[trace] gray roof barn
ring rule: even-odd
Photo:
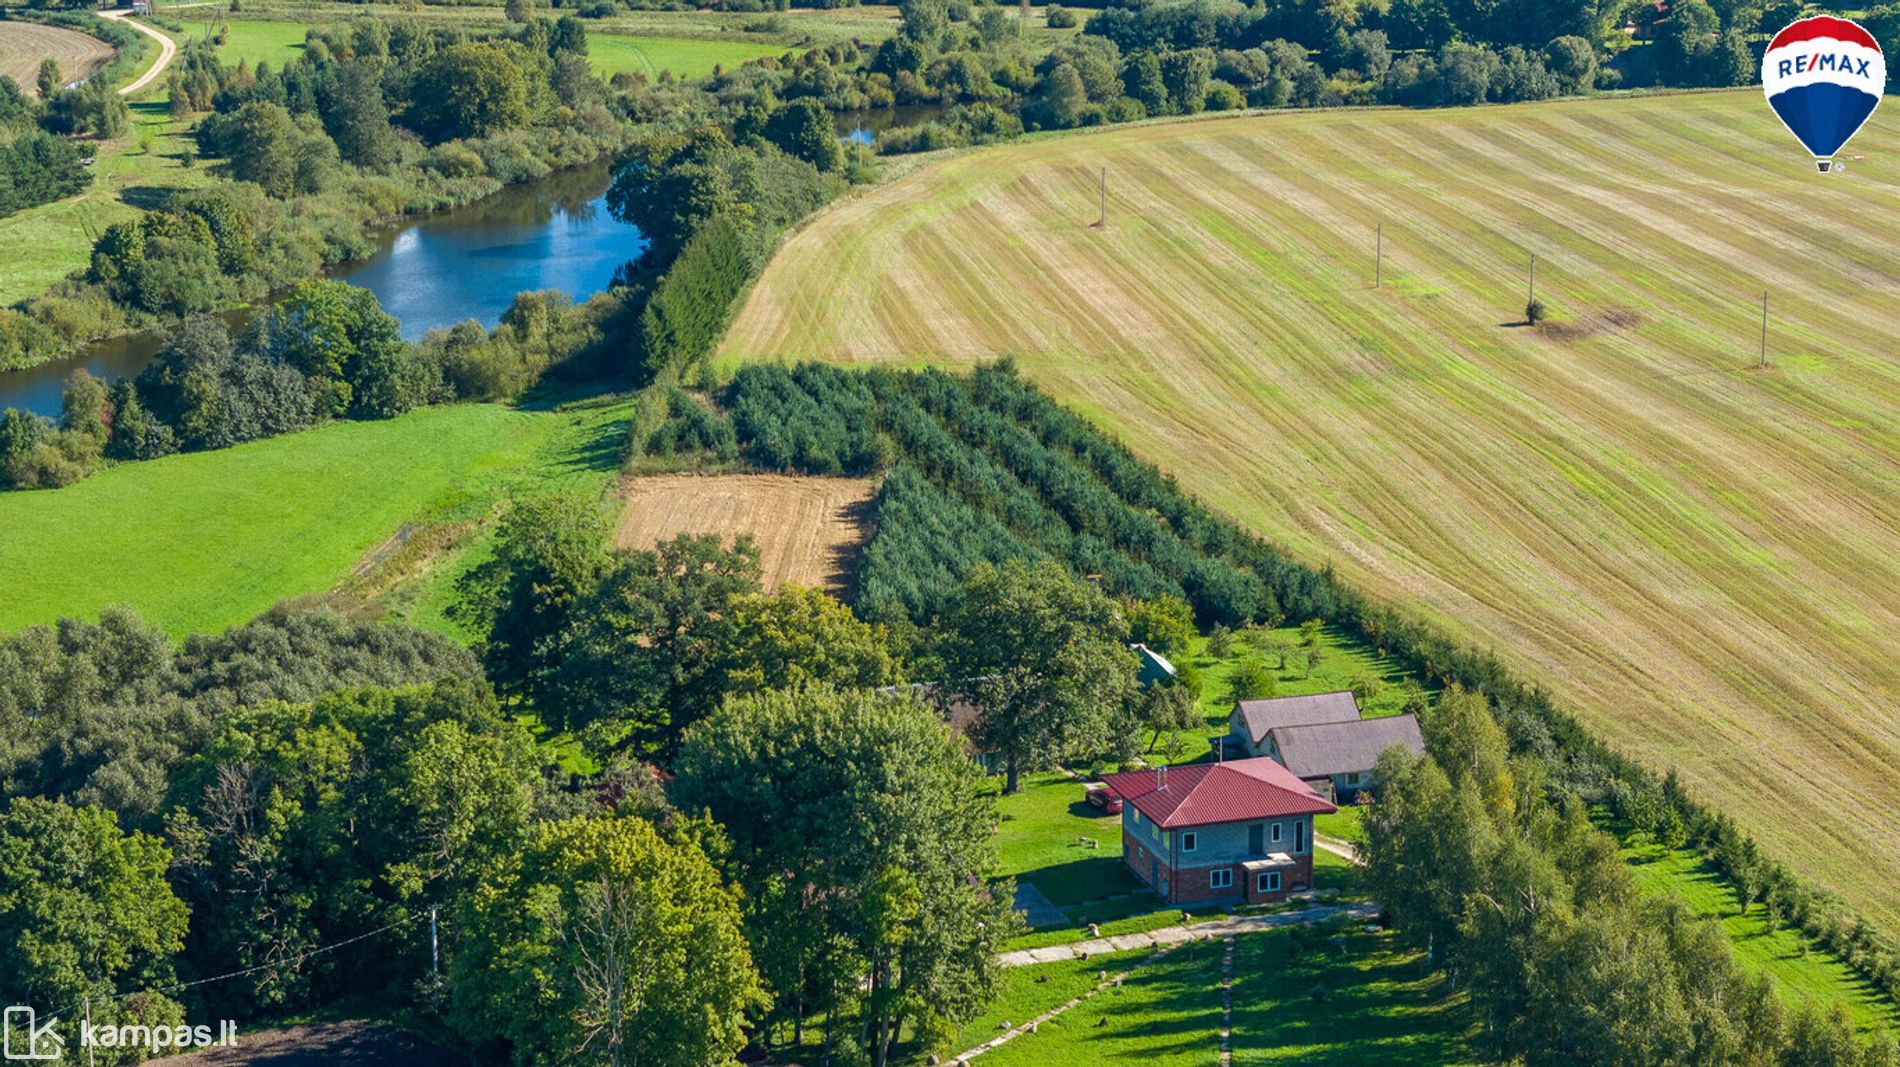
[[[1359,720],[1361,714],[1353,693],[1349,690],[1317,694],[1239,701],[1236,709],[1242,717],[1249,737],[1255,743],[1263,742],[1268,732],[1277,728]]]
[[[1370,771],[1375,767],[1380,754],[1390,747],[1400,746],[1415,754],[1423,754],[1424,746],[1416,715],[1403,715],[1347,721],[1278,727],[1271,732],[1281,761],[1295,776],[1305,779]]]

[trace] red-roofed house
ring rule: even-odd
[[[1276,901],[1312,886],[1312,816],[1338,810],[1277,761],[1264,757],[1104,775],[1102,780],[1122,796],[1123,861],[1140,880],[1165,901],[1184,904],[1218,899],[1249,903]]]

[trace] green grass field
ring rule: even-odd
[[[165,105],[165,91],[162,80],[131,101],[132,123],[124,136],[107,142],[85,142],[95,159],[93,183],[78,196],[24,210],[0,220],[0,247],[10,250],[0,258],[0,305],[7,305],[39,295],[56,282],[87,264],[93,241],[107,227],[157,205],[171,190],[208,185],[214,177],[205,166],[185,167],[183,153],[194,148],[188,136],[190,123],[171,120]],[[147,65],[157,62],[160,49],[151,41]],[[127,82],[143,73],[143,68],[128,75]]]
[[[304,53],[306,35],[311,25],[305,22],[241,19],[230,19],[226,24],[226,42],[218,48],[219,59],[224,63],[233,65],[246,60],[253,69],[261,62],[268,62],[273,69],[279,70]],[[180,11],[180,18],[190,18],[189,11]]]
[[[1725,881],[1701,856],[1689,850],[1669,850],[1638,833],[1627,842],[1623,852],[1639,884],[1647,890],[1675,895],[1697,913],[1715,917],[1729,938],[1737,959],[1772,976],[1781,995],[1791,1007],[1810,999],[1826,1004],[1838,1000],[1846,1005],[1859,1025],[1867,1029],[1900,1025],[1900,1009],[1834,956],[1810,948],[1804,935],[1785,926],[1769,931],[1762,908],[1757,904],[1745,915],[1738,912],[1738,898]]]
[[[590,36],[619,35],[686,40],[763,43],[775,50],[838,43],[856,39],[875,44],[894,33],[899,23],[894,5],[867,5],[858,7],[756,13],[694,10],[674,11],[622,10],[607,18],[584,20]],[[505,24],[502,3],[417,5],[395,2],[352,3],[341,0],[246,0],[237,19],[310,25],[364,18],[413,18],[432,23],[461,25],[473,28],[498,28]],[[165,13],[187,21],[204,18],[205,8],[185,8]],[[563,12],[551,11],[543,3],[541,13],[557,16]]]
[[[996,844],[1000,872],[1033,882],[1055,905],[1063,906],[1135,891],[1140,885],[1121,863],[1119,817],[1103,813],[1083,802],[1083,784],[1058,772],[1025,776],[1018,794],[998,796],[999,827]],[[1100,848],[1089,848],[1079,842],[1084,837],[1099,841]],[[994,780],[1000,790],[1001,778]]]
[[[1367,932],[1355,926],[1336,926],[1309,937],[1278,933],[1241,937],[1236,941],[1232,1063],[1246,1067],[1269,1065],[1368,1067],[1430,1064],[1438,1067],[1481,1062],[1469,1047],[1474,1025],[1461,996],[1447,992],[1443,975],[1429,972],[1421,953],[1401,947],[1390,934]],[[1323,988],[1324,998],[1315,1003],[1311,992]]]
[[[1900,367],[1899,248],[1874,224],[1900,206],[1900,116],[1880,111],[1856,140],[1848,173],[1821,177],[1753,90],[1428,111],[1292,112],[1120,127],[957,153],[833,206],[783,245],[727,337],[721,357],[960,366],[1010,353],[1029,377],[1113,430],[1212,505],[1364,588],[1494,649],[1621,749],[1682,777],[1784,859],[1896,929],[1900,921],[1900,719],[1891,712],[1900,677]],[[1548,325],[1521,327],[1531,253]],[[1763,289],[1771,290],[1770,371],[1755,371]],[[1373,289],[1374,226],[1383,225],[1384,287]],[[1107,168],[1108,225],[1096,230],[1098,175]]]
[[[760,56],[784,53],[784,47],[757,41],[714,41],[626,35],[590,34],[588,59],[596,74],[607,78],[620,72],[641,73],[655,79],[663,71],[670,70],[676,77],[697,78],[711,73],[716,66],[731,69]]]
[[[391,421],[339,424],[223,450],[116,467],[63,490],[0,494],[0,589],[0,633],[70,615],[92,617],[106,604],[126,603],[175,634],[215,631],[252,617],[281,599],[329,590],[406,523],[479,522],[507,494],[561,486],[603,488],[615,471],[627,408],[613,404],[576,412],[523,411],[496,405],[458,405],[425,409]],[[461,553],[421,569],[416,622],[437,625]]]
[[[1461,996],[1446,993],[1442,977],[1427,973],[1420,954],[1397,946],[1389,935],[1367,933],[1355,927],[1335,926],[1312,932],[1278,931],[1241,936],[1235,942],[1232,1035],[1234,1064],[1369,1065],[1452,1065],[1478,1062],[1468,1046],[1472,1023]],[[985,1066],[1094,1067],[1099,1064],[1204,1065],[1218,1062],[1222,942],[1191,943],[1135,970],[1122,987],[1106,990],[1028,1035],[1022,1036],[977,1060]],[[967,1047],[995,1035],[995,1019],[1020,1023],[1076,994],[1097,971],[1075,974],[1075,963],[1048,965],[1049,983],[1028,985],[1012,973],[1004,990],[1014,1014],[991,1012],[958,1035]],[[1086,961],[1081,966],[1113,971],[1129,964],[1111,958]],[[1311,993],[1322,986],[1326,996],[1315,1002]]]
[[[1013,968],[1004,971],[998,995],[981,1015],[958,1028],[951,1042],[952,1051],[964,1051],[996,1036],[1004,1022],[1019,1025],[1093,988],[1100,980],[1098,974],[1104,969],[1112,973],[1138,963],[1148,955],[1145,950]]]

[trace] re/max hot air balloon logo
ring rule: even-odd
[[[1781,30],[1772,40],[1763,57],[1762,80],[1767,99],[1786,127],[1813,155],[1821,172],[1830,171],[1834,158],[1870,116],[1881,98],[1886,80],[1884,57],[1875,38],[1855,22],[1826,15],[1799,19]]]

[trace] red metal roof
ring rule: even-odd
[[[1337,808],[1317,795],[1307,785],[1272,758],[1262,757],[1217,763],[1167,767],[1164,788],[1158,782],[1156,769],[1103,775],[1103,779],[1142,814],[1165,829],[1286,816],[1335,812]]]

